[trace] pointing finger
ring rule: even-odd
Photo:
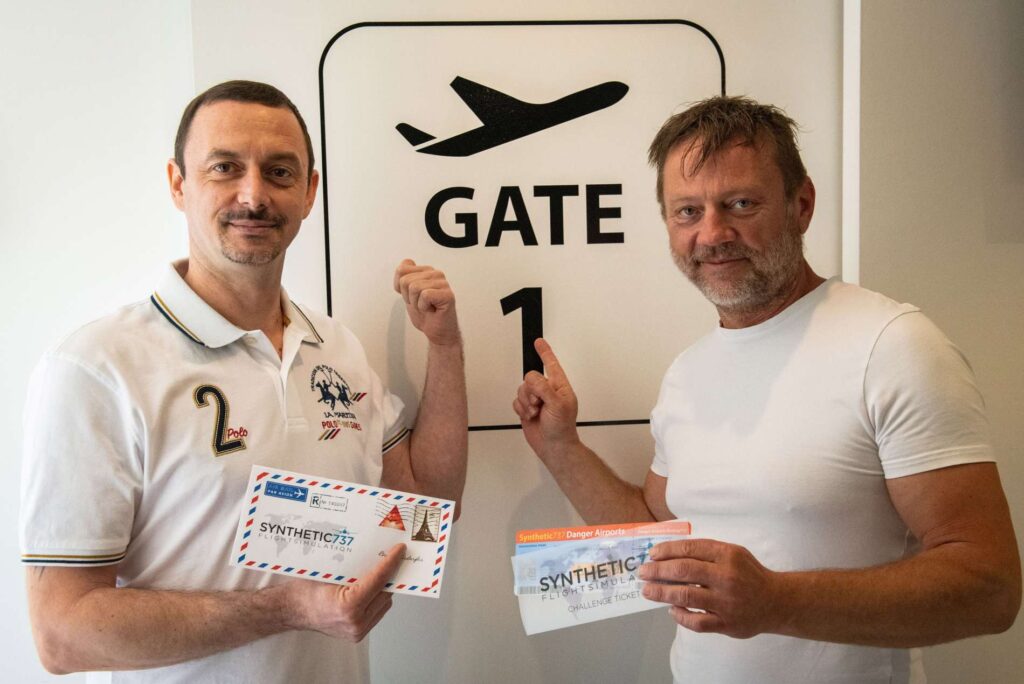
[[[548,342],[542,338],[537,338],[533,344],[543,363],[546,375],[560,385],[563,384],[570,384],[566,375],[557,357]]]
[[[394,575],[404,555],[405,549],[405,544],[397,544],[389,550],[386,556],[357,582],[352,590],[352,598],[353,604],[362,607],[369,605],[373,598],[379,594]]]

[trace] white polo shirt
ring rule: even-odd
[[[402,401],[388,392],[368,365],[363,348],[350,331],[332,319],[299,309],[282,290],[282,306],[288,320],[281,358],[262,331],[244,331],[229,323],[191,290],[178,273],[186,264],[179,261],[168,271],[152,297],[81,328],[44,356],[32,377],[26,409],[21,521],[22,562],[31,565],[89,566],[118,564],[118,586],[150,589],[205,590],[257,589],[284,580],[276,576],[230,566],[231,546],[251,465],[262,464],[334,479],[371,484],[380,482],[383,454],[409,434],[402,420]],[[171,667],[113,674],[111,681],[335,681],[368,679],[366,649],[314,633],[285,633],[217,655]]]

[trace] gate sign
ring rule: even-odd
[[[510,402],[525,370],[540,367],[531,342],[542,334],[551,341],[581,398],[581,423],[645,422],[670,360],[714,323],[714,312],[673,266],[655,196],[655,175],[646,162],[647,146],[664,120],[687,103],[724,92],[724,61],[714,37],[696,24],[674,21],[359,23],[340,32],[326,45],[320,65],[323,187],[329,311],[356,332],[386,384],[414,411],[425,373],[425,343],[407,323],[401,300],[383,308],[380,293],[390,289],[394,267],[406,256],[442,269],[455,289],[466,348],[471,428],[486,429],[518,426]]]

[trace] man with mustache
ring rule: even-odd
[[[22,544],[34,636],[43,665],[52,672],[111,670],[113,682],[211,681],[268,682],[368,681],[367,647],[359,643],[391,607],[391,594],[382,590],[404,555],[400,544],[354,584],[339,585],[287,578],[228,565],[251,466],[255,464],[459,500],[466,479],[467,413],[461,339],[452,291],[441,271],[406,260],[396,269],[393,285],[428,344],[427,380],[413,431],[399,399],[384,388],[355,336],[337,321],[294,304],[280,286],[285,253],[314,204],[319,178],[307,129],[295,105],[274,86],[235,80],[206,90],[185,108],[167,172],[172,199],[188,220],[189,254],[169,268],[151,297],[78,330],[44,356],[34,376],[27,407],[22,522]]]
[[[673,259],[718,311],[721,325],[681,354],[668,370],[650,420],[656,450],[643,487],[623,481],[581,441],[576,429],[577,398],[549,344],[536,341],[547,374],[528,373],[513,402],[527,440],[588,524],[679,519],[691,520],[696,538],[657,545],[640,571],[644,597],[666,603],[678,627],[670,661],[676,682],[758,683],[825,682],[850,684],[923,682],[918,647],[1009,629],[1021,602],[1020,558],[988,436],[982,401],[965,358],[916,308],[815,273],[803,257],[802,238],[812,219],[816,193],[795,145],[795,123],[780,110],[745,98],[719,97],[702,102],[667,120],[650,147],[650,160],[659,172],[657,190]]]

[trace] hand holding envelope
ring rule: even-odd
[[[353,584],[336,585],[313,582],[290,582],[280,587],[283,597],[282,605],[292,616],[286,620],[293,629],[314,630],[330,636],[359,643],[389,610],[392,604],[392,594],[383,590],[385,586],[398,569],[405,551],[405,544],[396,544],[380,562]]]

